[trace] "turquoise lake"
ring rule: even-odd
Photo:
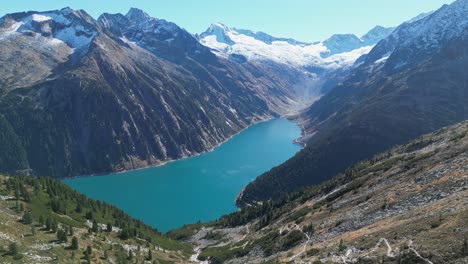
[[[234,202],[235,198],[242,188],[256,177],[293,156],[301,148],[292,141],[301,135],[299,127],[294,123],[283,118],[278,118],[251,126],[210,152],[168,163],[162,166],[101,176],[67,179],[63,182],[80,192],[92,198],[104,201],[120,208],[130,215],[141,220],[163,232],[189,223],[214,220],[225,214],[237,210]]]

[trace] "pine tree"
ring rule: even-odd
[[[82,213],[82,207],[80,203],[78,203],[76,208],[75,211],[77,213]]]
[[[10,242],[8,249],[8,253],[12,256],[17,256],[19,252],[18,247],[16,243],[12,242],[11,244]]]
[[[152,252],[149,248],[148,253],[147,260],[150,261],[152,260]]]
[[[28,225],[32,224],[32,218],[30,213],[29,212],[25,212],[23,215],[22,220],[23,223]]]
[[[132,260],[133,258],[133,254],[131,250],[129,250],[128,255],[128,260]]]
[[[71,249],[73,250],[77,250],[79,246],[78,243],[78,239],[75,237],[73,237],[71,241]]]
[[[85,256],[86,262],[87,264],[91,264],[91,255],[87,252],[89,251],[85,251]]]
[[[58,229],[58,225],[56,221],[53,219],[51,219],[51,231],[54,233],[56,233]]]
[[[15,191],[14,195],[16,200],[19,201],[20,195],[19,189],[17,187],[16,186]]]
[[[340,252],[345,250],[346,248],[346,246],[344,244],[342,239],[340,239],[339,248],[338,249]]]
[[[92,247],[88,245],[86,249],[86,251],[90,256],[92,253]]]
[[[467,255],[468,257],[468,244],[467,237],[465,237],[464,240],[462,250],[462,256],[466,257]]]
[[[34,237],[36,234],[36,227],[33,225],[31,225],[31,232]]]
[[[97,222],[96,221],[95,219],[92,224],[92,232],[97,233],[99,231],[99,227]]]
[[[44,224],[44,218],[41,214],[41,216],[39,216],[39,224],[40,226],[44,226],[45,222]]]
[[[107,232],[112,232],[112,227],[111,223],[108,223],[107,226]]]
[[[57,231],[57,238],[60,242],[65,243],[67,242],[67,234],[65,230],[60,229],[60,230]]]
[[[47,218],[45,224],[47,232],[48,231],[50,231],[52,227],[51,219],[49,218]]]
[[[73,236],[74,234],[73,228],[71,224],[70,226],[69,224],[68,229],[69,236]]]

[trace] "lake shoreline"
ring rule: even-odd
[[[287,160],[302,148],[292,141],[301,135],[300,127],[288,118],[274,116],[257,120],[247,127],[233,135],[216,148],[212,148],[203,155],[193,155],[193,159],[187,158],[177,160],[165,166],[153,166],[146,170],[139,169],[126,172],[112,173],[98,177],[76,177],[64,179],[63,182],[77,191],[97,200],[104,201],[120,208],[129,214],[164,232],[185,224],[200,221],[211,221],[229,213],[235,212],[238,208],[234,202],[235,198],[244,187],[258,176]]]
[[[134,171],[143,170],[163,166],[170,163],[199,156],[213,151],[220,146],[233,138],[249,128],[255,125],[273,120],[277,118],[284,118],[290,121],[295,123],[301,130],[301,136],[304,132],[303,127],[299,125],[299,123],[294,119],[288,118],[288,115],[281,115],[279,116],[273,116],[262,119],[255,121],[244,128],[235,133],[213,147],[207,150],[187,156],[176,159],[172,159],[160,162],[160,163],[152,165],[131,169],[116,171],[112,171],[101,173],[92,174],[75,176],[70,176],[62,177],[58,180],[66,180],[82,178],[94,177],[98,177],[105,176],[111,174],[120,174],[129,172]],[[306,145],[296,141],[303,136],[293,140],[293,143],[298,145],[302,148]]]

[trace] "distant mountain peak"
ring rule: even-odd
[[[359,48],[363,46],[363,44],[362,40],[357,37],[356,35],[352,34],[335,34],[326,40],[322,43],[327,47],[329,51],[326,53],[322,53],[323,56],[328,56],[342,53],[351,51]]]
[[[221,23],[214,23],[210,25],[210,26],[207,30],[200,35],[200,39],[209,36],[214,36],[218,42],[223,43],[228,45],[232,45],[235,43],[227,36],[227,32],[231,30],[230,28]]]
[[[136,21],[153,20],[156,19],[152,17],[142,10],[137,8],[131,7],[125,16],[131,20]]]

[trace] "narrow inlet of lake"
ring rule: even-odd
[[[120,208],[130,215],[154,227],[163,232],[191,223],[214,220],[225,214],[230,213],[236,210],[234,200],[241,189],[256,177],[292,157],[301,148],[292,141],[301,135],[299,127],[294,123],[283,118],[278,118],[251,126],[210,152],[184,159],[168,163],[162,166],[102,176],[65,179],[63,182],[91,198],[104,201]]]

